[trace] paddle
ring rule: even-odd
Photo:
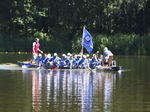
[[[51,70],[57,68],[57,66],[53,66],[51,69]]]

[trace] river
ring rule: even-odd
[[[46,70],[26,69],[22,69],[18,67],[15,63],[19,60],[24,60],[29,59],[30,55],[26,54],[0,54],[0,112],[149,112],[150,110],[150,66],[149,64],[150,60],[150,56],[115,56],[116,62],[117,60],[117,65],[121,65],[124,69],[120,72],[103,72],[84,70]]]

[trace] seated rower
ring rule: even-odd
[[[60,59],[57,54],[58,53],[54,53],[54,56],[50,58],[50,60],[48,61],[52,62],[52,64],[53,68],[54,68],[58,67],[59,59]]]
[[[71,70],[73,66],[73,61],[74,59],[72,53],[70,56],[69,62],[70,60],[70,65],[69,66]]]
[[[46,59],[47,56],[48,55],[44,53],[44,54],[40,59],[39,65],[42,66],[44,66],[44,63]]]
[[[83,55],[79,62],[79,68],[84,68],[82,69],[87,68],[87,60],[85,55]]]
[[[45,59],[44,61],[44,65],[42,65],[46,68],[51,68],[52,66],[52,62],[49,61],[51,57],[51,54],[48,54]]]
[[[96,64],[98,65],[102,65],[103,57],[104,56],[100,54],[99,58],[97,58],[98,63]]]
[[[89,69],[90,69],[90,65],[89,67],[90,63],[90,59],[91,61],[89,54],[87,54],[86,57],[87,63],[86,67]]]
[[[65,65],[66,67],[66,61],[65,63],[66,59],[66,55],[64,54],[63,53],[62,58],[59,59],[59,68],[62,69]]]
[[[93,69],[97,66],[97,59],[96,54],[93,54],[93,56],[91,60],[90,59],[89,67]]]
[[[42,54],[39,53],[37,58],[35,59],[36,65],[40,66],[40,62],[42,57]]]
[[[79,68],[79,63],[81,59],[81,55],[79,54],[78,54],[76,59],[75,60],[75,66],[73,67],[78,68]]]
[[[66,59],[65,63],[66,61],[66,67],[70,68],[71,62],[71,56],[72,54],[71,53],[67,53]]]
[[[54,54],[50,59],[49,61],[55,61],[57,59],[58,61],[59,58],[57,54],[58,53],[54,53]]]
[[[104,49],[104,55],[105,57],[104,61],[104,65],[107,64],[109,65],[107,66],[112,66],[113,53],[109,50],[108,49],[106,46]]]
[[[71,68],[75,68],[76,67],[76,63],[77,55],[74,55],[73,59],[71,65],[72,63]]]

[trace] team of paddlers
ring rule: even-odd
[[[37,37],[34,43],[33,41],[32,54],[32,63],[35,64],[40,67],[49,68],[65,68],[63,67],[70,68],[94,68],[98,66],[111,66],[112,64],[113,54],[106,46],[104,49],[104,55],[98,55],[98,52],[91,57],[87,54],[88,55],[84,55],[82,51],[80,54],[74,55],[70,53],[64,54],[63,53],[61,57],[58,57],[58,54],[56,53],[53,54],[53,56],[50,54],[43,54],[43,50],[42,52],[39,48],[39,40]],[[39,52],[41,53],[38,53]]]
[[[80,68],[82,69],[87,68],[91,69],[89,68],[95,68],[97,66],[111,66],[112,64],[112,60],[113,54],[106,48],[104,48],[104,55],[98,55],[98,53],[94,54],[93,55],[90,59],[90,56],[88,54],[86,55],[81,54],[75,55],[70,54],[72,53],[62,54],[61,58],[60,56],[59,58],[57,53],[52,54],[54,55],[53,56],[50,54],[43,54],[39,53],[36,59],[31,62],[33,63],[39,66],[39,67],[50,68],[54,68],[52,67],[57,68],[55,67],[60,68],[65,68],[63,67],[70,68]]]

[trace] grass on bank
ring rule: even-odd
[[[116,34],[108,37],[108,36],[101,34],[94,34],[96,35],[92,35],[93,45],[93,49],[92,53],[95,53],[96,51],[100,51],[100,53],[103,53],[103,49],[106,45],[114,54],[119,55],[150,55],[150,46],[149,48],[150,42],[150,37],[149,35],[145,35],[141,36],[136,34]],[[79,53],[81,50],[81,40],[82,36],[75,35],[73,38],[73,40],[68,40],[68,41],[61,39],[63,40],[51,39],[43,39],[45,38],[40,39],[40,50],[41,48],[44,52],[53,53],[55,52],[60,53],[65,53],[69,52],[74,53]],[[14,39],[10,39],[2,37],[0,37],[0,53],[9,53],[7,52],[16,53],[31,53],[33,39],[26,39],[20,38]],[[85,53],[87,53],[85,49]]]

